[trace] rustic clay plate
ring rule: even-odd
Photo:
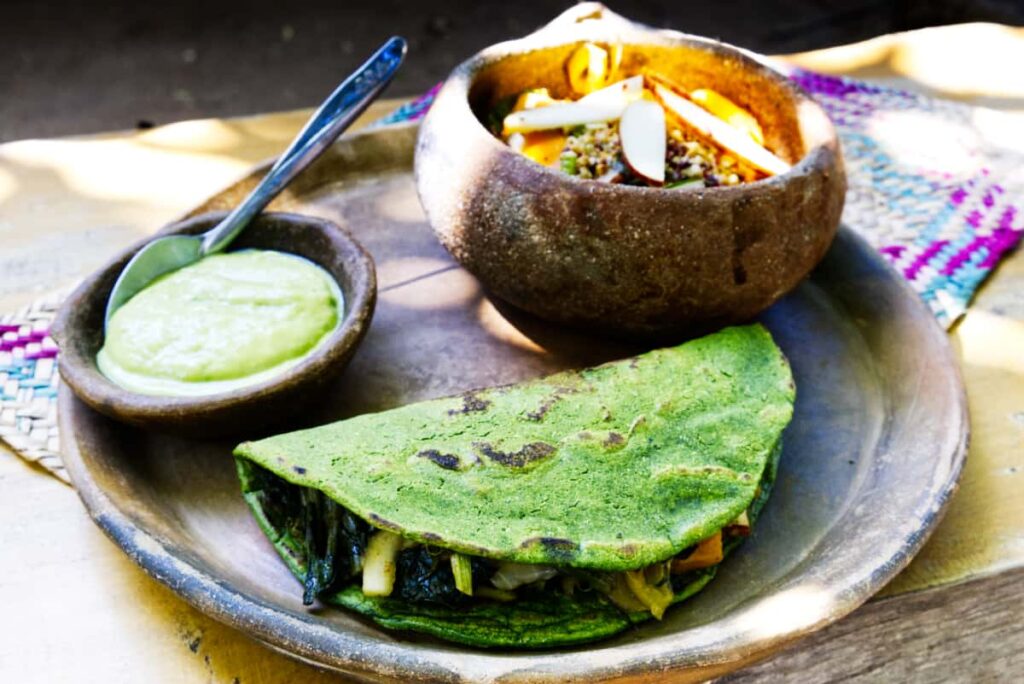
[[[60,407],[66,465],[90,513],[115,542],[148,571],[202,611],[296,657],[345,672],[376,678],[533,681],[579,677],[662,681],[669,670],[680,682],[718,675],[763,657],[852,611],[895,575],[923,544],[955,488],[963,463],[968,427],[963,387],[945,336],[910,289],[851,230],[843,229],[823,263],[804,284],[761,317],[792,362],[798,389],[795,418],[787,431],[777,487],[752,538],[727,560],[717,578],[703,592],[657,621],[591,647],[543,652],[488,652],[383,630],[340,609],[304,610],[299,586],[257,528],[239,494],[228,443],[169,437],[123,426],[95,413],[64,389]],[[471,276],[454,264],[423,220],[410,173],[416,128],[402,127],[343,139],[271,208],[324,216],[350,230],[376,258],[379,283],[378,311],[366,339],[319,413],[303,417],[306,424],[595,363],[627,354],[631,349],[551,327],[490,299]],[[262,169],[196,211],[227,207],[243,195],[262,173]]]

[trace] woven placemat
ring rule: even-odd
[[[12,315],[0,316],[0,440],[25,459],[40,466],[65,482],[70,482],[59,455],[59,434],[56,421],[56,400],[59,377],[56,366],[58,351],[56,345],[48,335],[50,324],[66,292],[53,294]]]
[[[873,244],[923,298],[942,325],[948,328],[964,313],[978,285],[1024,234],[1024,218],[1017,202],[1024,191],[1024,157],[992,141],[980,125],[979,108],[859,81],[791,68],[788,75],[819,100],[833,118],[842,141],[850,186],[842,220]],[[0,436],[17,454],[68,482],[59,454],[59,436],[56,422],[57,348],[46,332],[64,292],[39,301],[17,314],[0,318]],[[377,127],[419,119],[425,114],[436,92],[436,88],[373,124]]]
[[[963,315],[978,285],[1024,234],[1024,220],[1019,207],[1023,181],[1024,156],[994,142],[981,125],[980,108],[860,81],[795,69],[789,75],[823,105],[835,123],[842,142],[850,186],[842,220],[871,242],[918,292],[947,330]]]

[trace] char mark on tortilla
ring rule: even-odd
[[[482,398],[470,390],[462,395],[462,406],[457,409],[449,409],[446,413],[450,416],[464,415],[469,413],[486,411],[491,404],[491,401]]]
[[[426,449],[417,453],[418,457],[427,459],[442,468],[449,470],[460,470],[462,463],[457,455],[446,453],[442,453],[435,449]]]
[[[490,442],[477,442],[473,445],[482,455],[495,462],[513,468],[522,468],[546,458],[555,452],[555,446],[544,442],[533,442],[525,445],[516,452],[507,452],[496,449]]]

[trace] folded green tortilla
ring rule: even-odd
[[[788,363],[763,326],[753,325],[727,329],[682,345],[580,371],[428,401],[240,445],[235,451],[244,497],[276,549],[304,586],[307,604],[315,598],[363,613],[386,627],[413,630],[472,645],[534,648],[573,644],[608,636],[655,615],[702,588],[713,577],[718,563],[748,532],[770,492],[784,430],[791,417],[795,390]],[[393,583],[385,595],[372,588],[383,572]],[[391,549],[382,565],[380,548]]]

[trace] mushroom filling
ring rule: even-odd
[[[407,602],[458,607],[477,601],[507,602],[557,591],[570,597],[576,592],[597,592],[626,612],[649,612],[659,620],[678,592],[719,563],[730,546],[750,533],[751,523],[746,511],[717,533],[665,561],[636,570],[613,572],[501,561],[463,554],[405,539],[391,531],[376,529],[315,489],[293,485],[262,468],[253,466],[263,516],[286,547],[303,577],[303,604],[310,605],[317,598],[358,583],[366,596],[391,597]]]

